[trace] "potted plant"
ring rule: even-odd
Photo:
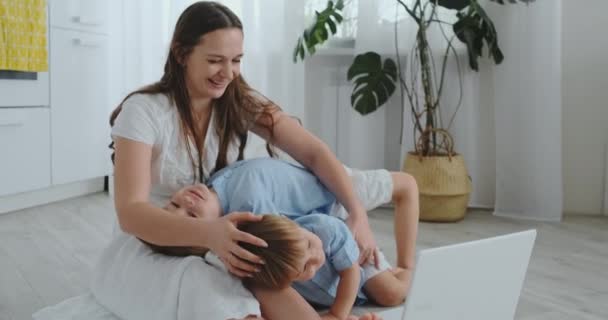
[[[408,77],[402,73],[400,55],[397,50],[395,60],[389,57],[383,59],[377,52],[367,52],[356,56],[348,70],[347,78],[354,84],[351,100],[352,107],[362,115],[370,114],[387,102],[399,86],[402,95],[401,106],[405,112],[405,96],[415,128],[414,138],[415,147],[406,157],[403,170],[413,175],[417,181],[420,192],[420,218],[426,221],[456,221],[464,218],[471,189],[471,183],[462,157],[454,151],[453,137],[440,120],[441,98],[446,81],[462,81],[458,79],[446,79],[446,68],[448,57],[457,55],[453,41],[461,41],[466,46],[469,67],[478,72],[478,59],[485,49],[496,64],[500,64],[504,58],[499,46],[494,24],[477,0],[411,0],[409,5],[402,0],[396,0],[399,6],[415,23],[417,27],[409,69],[416,76]],[[293,56],[295,62],[315,53],[316,49],[337,32],[338,25],[343,21],[341,13],[350,2],[339,1],[328,1],[324,11],[317,12],[313,22],[298,39]],[[428,31],[431,24],[449,25],[454,33],[450,36],[444,33],[445,46],[441,64],[435,64],[433,52],[428,40]],[[456,17],[455,23],[442,21],[438,15],[438,7],[453,10]],[[504,5],[505,0],[489,0]],[[434,77],[435,73],[441,75],[437,81]],[[535,0],[519,0],[527,3]],[[514,4],[517,0],[507,0]]]

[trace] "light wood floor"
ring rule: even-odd
[[[45,306],[57,303],[67,298],[87,291],[91,270],[98,254],[110,236],[114,212],[110,198],[104,193],[92,195],[20,211],[0,216],[0,320],[12,320],[31,319],[31,314]],[[432,247],[534,228],[538,229],[538,236],[517,313],[516,319],[572,320],[576,319],[603,320],[608,319],[608,219],[604,217],[578,216],[567,216],[562,223],[544,223],[497,218],[486,212],[473,212],[462,222],[454,224],[421,224],[418,239],[419,249]],[[395,248],[392,238],[392,218],[389,209],[379,209],[370,213],[371,221],[378,242],[391,262],[395,261]]]

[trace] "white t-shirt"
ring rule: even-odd
[[[177,258],[153,254],[149,248],[136,238],[119,230],[116,224],[113,238],[102,254],[95,269],[92,290],[97,302],[123,319],[175,320],[190,319],[221,319],[242,318],[250,314],[260,314],[259,304],[250,292],[244,288],[239,279],[228,274],[221,262],[210,255],[206,262],[196,257]],[[126,138],[152,146],[150,203],[160,206],[166,205],[172,195],[183,187],[193,183],[196,176],[182,138],[177,110],[165,95],[136,94],[125,101],[112,129],[112,136]],[[218,137],[215,131],[213,112],[205,141],[205,153],[203,161],[204,173],[208,176],[214,167],[218,151]],[[227,153],[228,164],[238,158],[238,143],[231,143]],[[193,159],[198,159],[196,148],[192,145]]]
[[[184,187],[195,183],[198,175],[193,170],[190,158],[182,137],[179,116],[177,109],[169,98],[163,94],[135,94],[125,101],[112,129],[112,137],[121,137],[144,143],[153,147],[151,169],[151,184],[150,201],[154,204],[160,206],[165,205],[172,195]],[[210,122],[205,139],[205,152],[203,160],[203,167],[206,180],[214,167],[218,152],[219,138],[216,133],[214,118],[216,113],[212,112]],[[237,160],[238,154],[238,143],[230,143],[227,154],[227,162],[231,163]],[[192,155],[197,166],[198,154],[195,145],[190,141]]]

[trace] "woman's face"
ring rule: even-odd
[[[186,83],[191,99],[203,99],[207,98],[214,99],[221,97],[229,83],[233,80],[237,78],[240,73],[240,65],[243,54],[243,34],[241,30],[237,28],[228,28],[224,29],[219,29],[205,34],[184,61],[185,71]]]

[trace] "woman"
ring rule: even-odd
[[[156,245],[208,247],[219,257],[229,272],[242,277],[256,271],[260,259],[237,245],[237,240],[263,246],[263,241],[237,229],[237,223],[259,219],[249,213],[232,213],[220,219],[206,220],[168,214],[161,206],[173,195],[194,182],[204,183],[209,174],[242,157],[249,131],[254,132],[287,153],[314,172],[343,205],[349,214],[348,223],[361,249],[361,261],[368,261],[377,254],[375,241],[370,230],[365,209],[356,196],[346,171],[324,143],[309,133],[272,103],[251,89],[240,74],[240,61],[243,55],[243,38],[242,25],[237,16],[224,6],[211,2],[198,2],[187,8],[178,19],[161,81],[129,94],[114,112],[111,119],[115,156],[115,206],[121,230],[102,255],[93,286],[93,292],[101,303],[125,319],[149,317],[149,309],[157,307],[156,317],[189,317],[227,319],[259,314],[247,295],[236,297],[227,305],[223,299],[231,297],[234,284],[228,275],[221,277],[201,261],[186,264],[178,260],[159,260],[146,253],[136,237]],[[291,288],[275,291],[252,288],[266,319],[319,319],[313,309]],[[205,300],[186,291],[188,277],[199,277],[216,285],[216,291],[207,293]],[[184,272],[180,278],[162,277],[180,266]],[[174,296],[179,298],[171,309],[166,300]],[[188,300],[197,310],[182,311]],[[150,291],[159,293],[163,298],[155,298]],[[166,288],[179,288],[176,293]],[[202,313],[206,309],[212,313]]]

